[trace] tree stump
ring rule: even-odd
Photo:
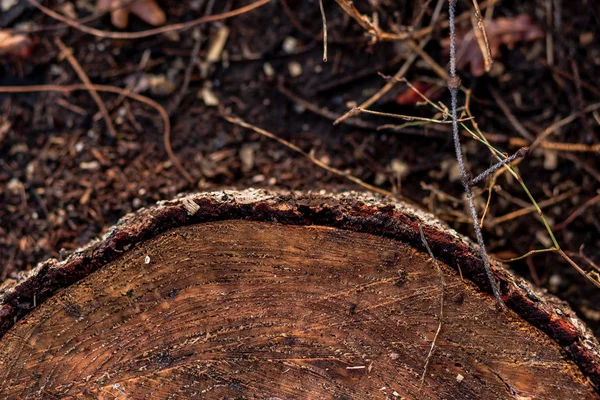
[[[388,201],[366,194],[321,195],[250,190],[189,195],[125,217],[102,238],[60,261],[50,259],[16,281],[5,282],[0,292],[0,397],[4,399],[39,398],[194,398],[477,399],[598,399],[600,364],[598,341],[566,305],[517,278],[499,264],[492,265],[509,312],[499,312],[474,245],[431,216],[405,204]],[[439,323],[441,285],[439,275],[419,236],[420,224],[446,279],[442,327],[422,380],[421,376]]]

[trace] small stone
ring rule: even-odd
[[[204,86],[199,92],[197,97],[202,98],[202,99],[207,106],[212,107],[216,106],[220,103],[218,98],[212,90],[212,88],[208,86]]]
[[[100,165],[98,161],[91,161],[89,162],[81,162],[79,166],[81,168],[79,169],[90,171],[95,171],[99,169],[100,167]]]
[[[253,175],[252,182],[256,183],[260,183],[265,181],[266,177],[262,174],[258,174],[254,176]]]
[[[167,76],[163,74],[157,75],[152,74],[148,74],[147,77],[149,85],[150,90],[152,94],[161,96],[170,94],[176,89],[176,85],[174,81],[170,80]]]
[[[242,171],[246,173],[252,170],[254,166],[254,150],[253,146],[249,145],[245,145],[239,150],[239,155],[241,162],[241,167]]]
[[[285,53],[290,54],[295,53],[296,51],[298,42],[296,38],[292,37],[286,37],[283,42],[282,47]]]
[[[229,28],[225,25],[219,23],[215,25],[216,27],[216,32],[211,38],[206,57],[206,61],[211,64],[218,62],[221,58],[225,45],[228,39],[229,33]]]
[[[547,150],[544,153],[544,160],[543,164],[545,169],[548,170],[554,170],[557,168],[558,164],[558,160],[557,151]]]
[[[384,173],[380,172],[377,172],[375,176],[374,182],[376,186],[381,186],[387,181],[387,177]]]
[[[288,70],[291,76],[293,77],[297,77],[301,75],[303,71],[302,68],[301,64],[295,61],[293,61],[288,64]]]
[[[456,377],[456,381],[459,383],[460,383],[464,380],[464,376],[459,373]]]
[[[294,105],[294,110],[297,114],[301,114],[305,112],[306,110],[306,109],[302,104],[296,103]]]
[[[579,41],[581,46],[584,47],[594,42],[594,32],[584,32],[586,33],[581,33],[579,37]]]
[[[461,180],[462,176],[459,165],[455,159],[451,159],[453,160],[448,160],[447,171],[449,180],[452,182],[456,182]]]
[[[554,293],[558,291],[559,288],[563,281],[560,275],[556,274],[552,274],[554,275],[551,275],[548,282],[550,290],[550,291]]]
[[[392,160],[389,166],[389,169],[398,177],[403,177],[408,173],[409,169],[408,165],[404,162],[401,160],[396,158]]]
[[[263,64],[263,70],[264,72],[267,77],[271,77],[275,75],[275,71],[273,67],[270,63],[267,62]]]
[[[147,255],[144,260],[145,264],[149,264],[151,260],[150,258],[151,257]]]
[[[23,184],[16,178],[12,178],[8,183],[6,187],[11,193],[19,193],[22,189],[23,188]]]

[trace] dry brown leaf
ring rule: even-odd
[[[529,41],[544,37],[544,32],[541,27],[532,22],[531,16],[525,14],[521,14],[513,18],[498,18],[484,23],[489,42],[492,59],[497,56],[502,45],[506,46],[510,49],[514,48],[516,42]],[[474,76],[482,76],[485,72],[485,60],[478,44],[475,32],[472,30],[457,30],[456,39],[456,65],[458,69],[462,69],[469,65],[471,72]],[[449,39],[444,39],[441,44],[447,49],[449,46]]]
[[[8,55],[19,56],[23,58],[28,57],[31,53],[34,43],[27,35],[21,34],[13,34],[8,30],[0,30],[0,56],[4,55]]]
[[[111,12],[111,21],[116,28],[124,29],[128,25],[129,15],[131,13],[135,15],[144,21],[154,26],[163,25],[166,21],[166,17],[164,12],[158,5],[155,0],[138,0],[131,2],[127,0],[97,0],[97,7],[98,11],[102,11],[115,10]]]

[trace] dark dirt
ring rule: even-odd
[[[322,62],[321,18],[317,1],[287,1],[291,15],[279,0],[233,19],[201,26],[200,68],[194,68],[188,91],[171,114],[173,150],[196,183],[191,186],[173,165],[163,146],[163,128],[155,110],[129,99],[116,103],[117,95],[101,93],[118,131],[118,138],[111,137],[94,101],[85,90],[68,95],[57,93],[0,94],[0,280],[35,266],[40,261],[74,249],[103,233],[125,214],[181,192],[254,187],[324,190],[361,189],[349,182],[324,171],[301,156],[275,142],[226,122],[221,115],[228,112],[282,137],[330,165],[377,186],[396,192],[428,208],[462,233],[473,235],[461,201],[462,186],[455,178],[454,148],[446,125],[397,132],[374,129],[379,125],[399,121],[360,115],[372,127],[332,126],[332,121],[310,111],[278,89],[281,85],[307,102],[340,115],[348,110],[348,102],[362,102],[386,83],[377,73],[395,74],[411,51],[397,43],[371,43],[359,26],[346,16],[334,2],[327,2],[329,62]],[[520,138],[492,95],[494,89],[532,136],[600,99],[596,76],[600,70],[600,6],[592,1],[571,2],[547,16],[545,0],[533,2],[502,1],[494,7],[494,17],[509,17],[524,13],[552,35],[554,50],[554,67],[547,67],[545,38],[503,47],[495,62],[502,70],[483,77],[472,77],[468,69],[460,72],[464,86],[473,90],[471,109],[483,131]],[[54,38],[59,37],[72,51],[92,82],[124,88],[153,75],[172,81],[174,92],[141,92],[169,109],[180,89],[195,41],[192,30],[134,40],[96,38],[70,27],[32,33],[38,45],[27,59],[4,56],[0,68],[0,85],[69,84],[81,82],[55,45]],[[553,198],[562,200],[543,209],[552,226],[558,224],[599,193],[600,178],[598,154],[537,149],[518,166],[524,180],[538,202]],[[509,265],[517,272],[565,300],[599,333],[600,329],[600,291],[554,253],[543,253]],[[544,226],[533,212],[501,223],[485,225],[484,234],[491,254],[507,259],[550,245]],[[587,272],[600,263],[600,222],[597,202],[555,234],[562,247]],[[504,174],[497,181],[486,220],[490,221],[531,204],[517,181]],[[553,133],[548,140],[555,142],[600,144],[599,113],[581,113],[574,121]],[[378,12],[381,26],[388,31],[392,22],[409,26],[413,20],[413,1],[355,2],[366,15]],[[28,21],[47,28],[58,23],[31,6],[20,4],[0,17],[0,24],[9,28]],[[171,24],[204,16],[205,1],[176,3],[159,1]],[[395,99],[406,87],[399,84],[371,108],[381,111],[422,116],[434,115],[430,108],[396,104]],[[490,165],[490,154],[485,147],[465,138],[463,142],[470,169],[476,174]],[[216,63],[208,64],[205,59],[217,32],[223,25],[230,29],[224,52]],[[448,30],[439,28],[424,50],[443,67],[447,61],[441,45]],[[443,84],[427,64],[418,59],[406,76],[411,81],[434,80]],[[238,8],[249,1],[215,2],[213,14]],[[218,106],[207,106],[199,92],[209,87],[218,99]],[[88,24],[100,29],[113,30],[108,15]],[[127,32],[150,28],[132,16]],[[487,187],[481,183],[478,202],[481,214],[487,198]],[[52,0],[43,4],[58,11],[70,2]],[[496,142],[497,147],[510,153],[518,149]],[[91,12],[75,7],[79,18]],[[423,21],[428,24],[433,3]],[[439,100],[449,103],[445,90]],[[460,13],[472,3],[462,2]],[[444,9],[437,25],[447,17]]]

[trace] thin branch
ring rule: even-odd
[[[293,101],[310,111],[325,118],[336,121],[342,117],[340,115],[325,108],[321,108],[315,104],[309,102],[285,87],[282,82],[278,86],[278,90],[284,95]],[[342,122],[350,126],[354,126],[359,128],[371,130],[377,129],[376,125],[360,119],[346,118],[340,122]]]
[[[480,8],[478,4],[477,0],[473,0],[473,4],[475,12],[473,17],[476,21],[476,24],[479,30],[475,30],[475,34],[481,51],[484,59],[485,67],[485,71],[490,72],[493,62],[490,45],[487,34],[483,21]]]
[[[592,277],[590,273],[587,273],[578,265],[561,249],[557,249],[558,252],[565,261],[566,261],[582,275],[592,282],[596,287],[600,288],[600,281]]]
[[[76,29],[89,34],[103,38],[122,39],[138,39],[156,35],[167,32],[186,30],[207,22],[213,22],[237,16],[253,10],[271,2],[271,0],[258,0],[253,3],[225,13],[206,16],[187,22],[174,24],[137,32],[128,32],[106,31],[90,27],[68,18],[42,5],[36,0],[27,0],[42,12],[52,18],[62,22]]]
[[[436,62],[428,53],[423,50],[423,46],[419,45],[413,40],[407,40],[406,42],[408,46],[422,58],[432,69],[435,73],[443,79],[448,80],[448,75],[447,71]]]
[[[575,77],[568,72],[564,70],[553,65],[547,64],[549,63],[545,60],[541,58],[537,60],[543,65],[551,69],[553,73],[555,73],[569,80],[574,81]],[[581,81],[581,86],[597,96],[600,96],[600,90],[596,87],[584,81]]]
[[[473,186],[479,182],[487,177],[487,176],[519,158],[522,158],[526,156],[529,150],[527,147],[522,147],[524,148],[519,149],[516,153],[511,156],[504,159],[498,162],[471,180],[470,184]]]
[[[450,78],[448,81],[448,86],[451,96],[451,105],[452,127],[456,157],[462,177],[462,182],[464,187],[473,224],[482,260],[493,294],[502,310],[507,311],[500,295],[497,282],[492,272],[484,242],[482,232],[478,222],[479,220],[475,206],[470,181],[464,163],[460,141],[457,112],[457,103],[458,91],[460,87],[460,79],[456,74],[456,53],[455,20],[455,12],[456,0],[449,0],[450,56]]]
[[[440,308],[438,318],[439,322],[438,327],[431,345],[428,355],[427,355],[423,371],[421,378],[421,387],[422,387],[426,374],[429,363],[435,347],[436,341],[442,328],[443,316],[444,297],[445,287],[445,282],[441,268],[429,246],[422,229],[420,223],[418,226],[421,239],[424,245],[439,273],[441,284],[440,304]]]
[[[555,248],[546,248],[542,249],[538,249],[532,250],[520,256],[514,258],[508,259],[499,259],[497,260],[503,263],[507,263],[516,261],[527,258],[534,254],[544,253],[549,252],[555,252],[559,251]]]
[[[420,8],[418,14],[414,15],[412,23],[411,29],[414,30],[418,29],[421,25],[422,20],[425,14],[428,9],[428,7],[432,0],[426,0],[419,6]]]
[[[236,117],[225,115],[221,116],[230,123],[249,129],[261,135],[276,141],[288,148],[302,155],[321,168],[338,176],[343,177],[357,184],[362,187],[380,194],[394,198],[403,198],[400,196],[379,188],[369,184],[350,174],[329,166],[325,163],[317,159],[294,144],[283,139],[270,132],[250,124]]]
[[[596,203],[600,202],[600,194],[599,194],[585,202],[584,204],[579,207],[567,218],[561,223],[554,226],[553,229],[556,230],[560,230],[564,228],[583,213],[588,208]]]
[[[545,0],[546,22],[547,26],[551,29],[546,29],[546,61],[549,66],[553,66],[554,62],[554,44],[553,35],[552,31],[554,30],[553,24],[552,11],[552,0]]]
[[[384,79],[389,80],[396,80],[397,82],[401,82],[406,83],[409,88],[413,91],[420,97],[422,98],[424,102],[425,102],[445,115],[449,115],[449,111],[446,106],[442,102],[440,106],[432,101],[426,96],[409,81],[404,77],[399,79],[389,76],[380,73],[379,75],[383,77]]]
[[[535,138],[531,135],[514,115],[504,100],[502,99],[497,90],[490,86],[489,89],[492,96],[511,124],[518,133],[530,142],[533,142]]]
[[[139,0],[123,0],[110,5],[107,9],[99,10],[88,16],[74,21],[80,24],[86,24],[101,18],[105,15],[128,7],[134,2]],[[35,26],[23,26],[12,28],[11,32],[15,34],[22,33],[32,33],[65,29],[69,26],[64,23],[59,23],[55,25]]]
[[[600,143],[592,144],[590,145],[582,143],[552,142],[546,141],[540,142],[538,147],[544,149],[556,150],[560,152],[577,153],[593,153],[600,152]],[[506,143],[511,147],[522,147],[527,146],[532,142],[519,137],[509,137],[508,135],[488,132],[483,132],[484,135],[489,142],[500,143]],[[465,136],[473,136],[469,134],[465,134]]]
[[[539,134],[535,140],[530,146],[532,149],[539,146],[540,144],[544,142],[547,137],[555,131],[572,122],[580,116],[580,112],[576,112],[552,124]],[[582,112],[587,113],[600,109],[600,102],[589,105],[582,110]]]
[[[381,89],[368,99],[361,103],[359,107],[362,108],[368,108],[377,101],[385,94],[395,86],[396,82],[406,74],[411,66],[417,58],[417,53],[413,52],[409,56],[399,70],[393,76],[394,80],[389,80]],[[336,120],[333,124],[336,125],[342,122],[346,119],[354,115],[352,109],[345,114]],[[421,48],[429,41],[429,37],[421,41]]]
[[[499,170],[492,174],[492,178],[489,183],[488,188],[488,194],[486,203],[478,226],[483,227],[484,222],[491,202],[492,192],[496,183],[498,176],[499,176],[504,172]]]
[[[287,3],[287,0],[280,0],[283,9],[290,21],[298,31],[307,36],[316,39],[316,35],[314,34],[305,27],[302,24],[296,17]]]
[[[437,5],[433,13],[431,22],[428,27],[423,28],[416,32],[408,32],[392,33],[383,31],[368,17],[360,13],[353,4],[353,0],[335,0],[338,5],[366,31],[372,36],[374,40],[383,41],[402,41],[408,39],[415,39],[423,38],[433,33],[438,27],[436,24],[439,14]],[[456,21],[467,20],[470,16],[470,12],[466,12],[456,18]],[[495,1],[488,1],[481,4],[480,9],[486,8]],[[439,29],[445,29],[448,25],[448,20],[439,24]],[[437,4],[444,4],[440,2]]]
[[[351,17],[367,32],[373,36],[374,40],[383,41],[395,41],[408,39],[412,36],[408,33],[399,33],[399,34],[384,32],[368,17],[359,12],[354,5],[352,0],[335,0],[342,9]]]
[[[572,190],[540,202],[536,205],[532,205],[523,208],[498,217],[492,219],[490,223],[494,226],[531,213],[536,212],[540,213],[542,209],[568,199],[570,198],[575,194],[580,191],[579,187]]]
[[[323,30],[323,61],[327,63],[327,56],[328,52],[327,45],[327,22],[324,8],[322,0],[319,0],[319,4],[322,18]]]
[[[105,104],[104,103],[93,86],[89,78],[76,59],[73,55],[71,49],[67,48],[65,44],[57,36],[55,39],[55,44],[59,47],[61,54],[65,57],[77,74],[80,79],[88,89],[91,96],[96,103],[103,116],[109,132],[113,138],[117,138],[117,133]]]
[[[175,96],[173,101],[169,106],[169,114],[171,115],[181,102],[188,89],[191,78],[192,71],[197,62],[200,49],[202,41],[202,33],[200,29],[195,30],[197,33],[197,37],[195,41],[194,46],[191,53],[189,63],[186,68],[183,81],[181,87],[179,91]]]
[[[351,109],[352,115],[356,115],[362,113],[401,119],[408,121],[420,121],[432,123],[443,124],[450,124],[451,121],[440,120],[432,118],[428,118],[415,116],[405,115],[390,113],[381,112],[370,110],[364,109],[360,107],[355,107],[352,111]],[[461,122],[469,120],[473,118],[468,118],[460,119],[457,121]]]

